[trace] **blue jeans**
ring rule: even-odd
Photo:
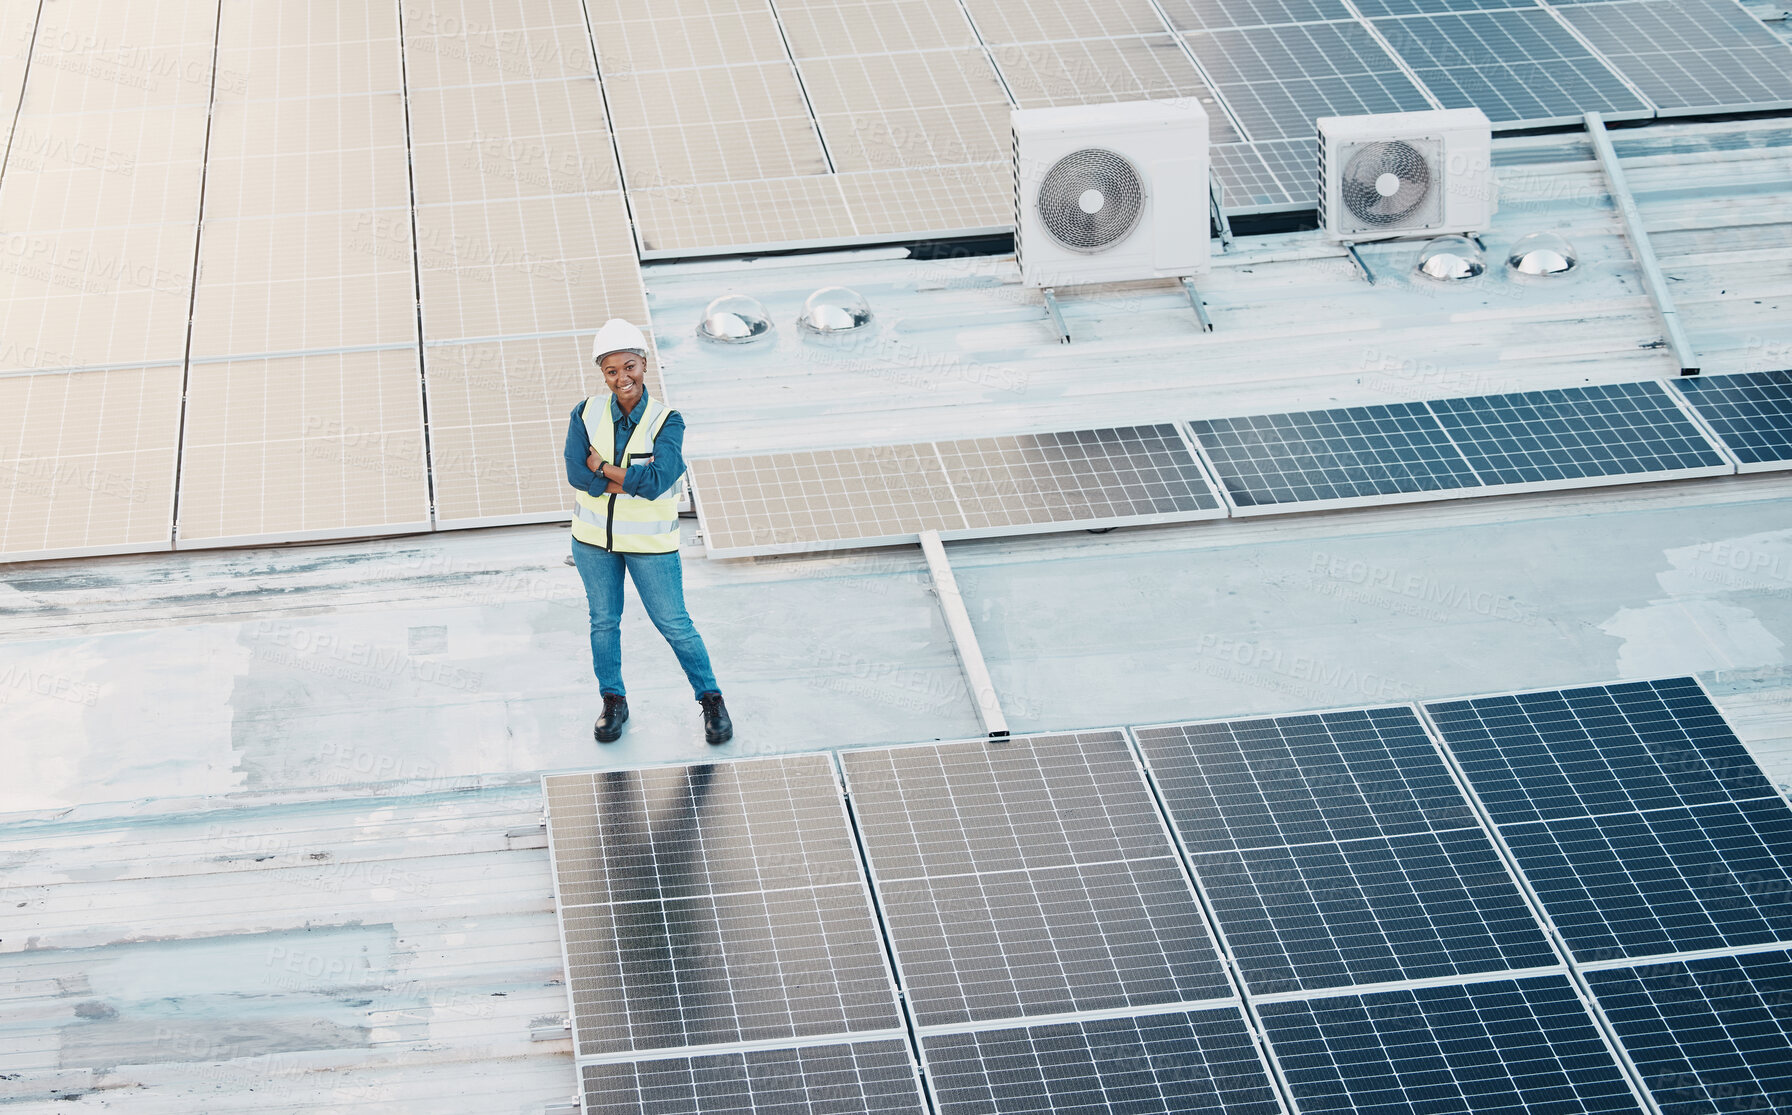
[[[677,552],[653,554],[616,553],[575,540],[571,542],[574,561],[585,586],[589,607],[591,648],[595,673],[602,693],[623,697],[625,690],[621,674],[620,620],[624,601],[623,584],[625,567],[653,623],[672,647],[697,697],[719,693],[707,651],[687,612],[683,599],[681,555]]]

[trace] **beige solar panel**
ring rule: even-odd
[[[599,86],[590,79],[532,82],[443,89],[411,89],[409,102],[416,198],[418,205],[619,189],[618,175]]]
[[[207,222],[243,217],[326,212],[405,202],[409,195],[402,102],[396,92],[303,100],[222,104],[214,111],[205,213]]]
[[[0,370],[117,366],[178,362],[184,350],[187,311],[191,291],[194,229],[191,216],[188,222],[99,229],[83,228],[0,234]]]
[[[777,9],[792,52],[799,63],[815,58],[898,53],[945,48],[973,48],[980,45],[957,0],[872,0],[862,3],[794,4],[780,0]]]
[[[182,374],[178,365],[158,368],[0,377],[0,561],[72,553],[159,549],[169,545]]]
[[[402,89],[402,75],[398,48],[398,5],[354,3],[330,0],[224,0],[218,32],[219,105],[239,99],[259,101],[305,97],[336,97]]]
[[[29,96],[39,112],[98,111],[110,99],[118,106],[205,106],[210,96],[210,70],[218,0],[175,0],[153,4],[122,4],[107,0],[56,0],[39,5],[28,1],[3,5],[13,11],[4,26],[15,32],[19,49],[32,39],[31,17],[37,17]]]
[[[193,364],[190,370],[187,424],[181,476],[179,545],[243,540],[355,535],[373,530],[428,529],[429,515],[417,350],[401,350]]]
[[[827,161],[789,61],[781,63],[731,66],[701,70],[606,74],[605,88],[622,158],[624,176],[630,188],[737,181],[827,173]]]
[[[592,76],[594,72],[590,40],[580,0],[408,0],[403,6],[406,76],[411,91],[418,89]]]
[[[842,176],[831,175],[773,180],[631,189],[630,194],[643,253],[663,256],[723,249],[789,244],[845,239],[859,234],[841,191]]]
[[[0,144],[4,144],[12,125],[22,92],[28,56],[38,14],[36,6],[25,4],[0,4]]]
[[[1013,227],[1013,171],[1008,162],[988,164],[842,174],[837,178],[860,235],[921,235],[971,231],[995,231]]]
[[[1149,0],[964,0],[965,6],[986,43],[1062,41],[1159,33],[1167,28]]]
[[[957,530],[965,525],[930,445],[900,445],[691,461],[690,472],[707,545],[714,550],[803,549],[849,540],[901,540],[925,530]]]
[[[415,285],[410,208],[402,206],[234,220],[207,221],[201,243],[201,266],[194,310],[192,349],[194,356],[284,353],[417,341]]]
[[[435,484],[437,520],[444,526],[524,519],[548,520],[565,518],[571,505],[572,493],[565,479],[562,451],[571,409],[584,397],[604,391],[601,376],[589,358],[589,337],[580,336],[429,346],[425,351],[430,412],[431,458]]]
[[[620,191],[444,206],[424,206],[417,209],[424,331],[430,341],[522,335],[593,328],[614,315],[644,323],[646,307],[626,212]]]
[[[760,63],[778,64],[788,71],[789,63],[776,20],[765,5],[733,7],[727,6],[697,15],[655,11],[643,17],[612,19],[602,18],[593,4],[592,39],[597,44],[601,71],[606,80],[626,74]]]
[[[805,82],[836,168],[840,172],[991,162],[1002,158],[1009,147],[1009,101],[981,49],[809,60],[802,64]]]

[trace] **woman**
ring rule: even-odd
[[[732,726],[702,640],[688,616],[683,600],[676,485],[685,468],[682,457],[683,419],[645,392],[646,339],[638,327],[613,318],[597,334],[592,351],[610,394],[592,396],[573,408],[564,453],[569,484],[575,489],[572,551],[588,597],[592,656],[604,706],[593,733],[600,744],[618,740],[629,715],[621,672],[620,623],[625,569],[654,624],[671,645],[701,705],[707,742],[719,745],[731,739]]]

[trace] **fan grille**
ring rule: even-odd
[[[1410,218],[1429,197],[1432,190],[1432,176],[1428,162],[1421,152],[1405,141],[1394,140],[1367,144],[1354,152],[1346,164],[1339,186],[1340,199],[1352,215],[1369,225],[1386,226],[1397,224]],[[1390,174],[1396,181],[1392,193],[1384,193],[1377,183]]]
[[[1049,169],[1038,188],[1036,207],[1045,231],[1064,247],[1077,252],[1096,252],[1116,244],[1130,234],[1141,217],[1144,198],[1142,179],[1131,162],[1113,151],[1099,148],[1084,148],[1063,157]]]

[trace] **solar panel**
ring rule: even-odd
[[[1186,31],[1351,20],[1353,16],[1343,0],[1162,0],[1161,7],[1175,31]]]
[[[1556,957],[1506,869],[1410,707],[1394,707],[1313,715],[1136,729],[1134,733],[1232,954],[1253,994],[1264,994],[1555,965]]]
[[[926,1115],[907,1042],[888,1040],[584,1065],[581,1070],[584,1115],[744,1115],[751,1112],[773,1112],[784,1115]]]
[[[1272,1052],[1302,1113],[1351,1112],[1380,1115],[1478,1115],[1485,1112],[1638,1113],[1642,1108],[1594,1023],[1564,975],[1262,1004],[1258,1008]]]
[[[1643,1078],[1663,1115],[1702,1115],[1709,1112],[1792,1110],[1792,978],[1792,957],[1785,950],[1589,972],[1586,977],[1604,1013]]]
[[[1162,425],[972,439],[939,443],[938,454],[970,530],[1085,521],[1097,522],[1208,511],[1219,513],[1222,505],[1210,489],[1195,458],[1172,425]]]
[[[1263,994],[1554,966],[1560,963],[1484,831],[1478,827],[1442,832],[1191,855],[1190,861],[1214,910],[1221,931],[1252,993]]]
[[[1476,486],[1476,478],[1434,417],[1419,402],[1282,414],[1191,421],[1191,428],[1240,514],[1297,510],[1307,506],[1396,502]]]
[[[1733,470],[1657,380],[1632,383],[1438,400],[1427,404],[1485,485],[1527,487],[1581,485],[1593,478],[1610,477],[1626,482],[1670,476],[1722,475]]]
[[[1107,732],[849,752],[840,756],[906,993],[920,1027],[1070,1012],[1203,1001],[1232,994],[1194,897],[1122,734]]]
[[[1438,14],[1538,7],[1536,0],[1354,0],[1355,7],[1364,17],[1375,17]]]
[[[1122,1113],[1253,1115],[1277,1115],[1284,1111],[1239,1009],[1232,1008],[934,1035],[922,1039],[923,1054],[940,1115],[1040,1115],[1050,1112]]]
[[[0,540],[0,560],[20,560],[62,553],[165,549],[169,547],[182,373],[178,364],[158,368],[0,376]]]
[[[1427,711],[1496,825],[1775,796],[1776,791],[1696,681],[1685,677],[1426,704]]]
[[[1194,853],[1402,835],[1473,826],[1476,819],[1410,707],[1398,706],[1307,715],[1139,728],[1133,731],[1183,846]]]
[[[1792,810],[1778,796],[1749,801],[1504,825],[1500,833],[1576,959],[1585,962],[1792,940]]]
[[[1637,0],[1621,3],[1564,5],[1559,12],[1621,75],[1637,86],[1665,115],[1755,109],[1792,104],[1792,49],[1735,0]]]
[[[1220,189],[1221,204],[1229,214],[1264,212],[1314,205],[1318,196],[1315,145],[1310,139],[1302,141],[1273,141],[1261,143],[1216,144],[1210,148],[1212,174]]]
[[[1252,140],[1297,140],[1312,147],[1317,117],[1422,110],[1434,107],[1366,28],[1354,22],[1300,24],[1186,33],[1184,38]]]
[[[1376,19],[1373,24],[1445,108],[1479,107],[1496,126],[1521,121],[1532,125],[1579,123],[1586,111],[1596,110],[1613,119],[1650,116],[1651,108],[1547,11],[1538,7]]]
[[[886,1032],[901,1027],[882,943],[827,756],[806,756],[549,777],[544,780],[577,1053],[586,1055]]]
[[[1765,471],[1792,467],[1792,371],[1780,370],[1729,375],[1688,377],[1675,385],[1740,462],[1742,472]]]
[[[690,472],[709,553],[730,556],[910,542],[921,530],[936,530],[946,537],[983,536],[1070,527],[1195,520],[1225,516],[1193,456],[1172,425],[1161,425],[742,457],[693,460]]]

